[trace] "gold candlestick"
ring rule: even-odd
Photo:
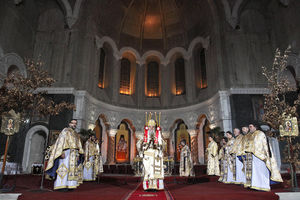
[[[159,113],[159,117],[158,126],[160,126],[161,113],[160,111]]]
[[[147,121],[148,123],[147,118],[147,112],[145,112],[145,125],[148,126]]]

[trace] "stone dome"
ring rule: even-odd
[[[97,12],[97,21],[102,34],[112,37],[116,42],[120,48],[124,46],[131,46],[142,53],[148,50],[158,50],[165,54],[170,49],[176,47],[188,47],[188,46],[192,39],[199,35],[205,36],[209,34],[211,21],[210,10],[206,1],[161,0],[115,0],[109,1],[105,0],[99,2],[97,9],[101,10],[101,12]]]

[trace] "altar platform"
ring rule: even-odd
[[[20,200],[32,200],[36,199],[41,200],[87,200],[91,199],[100,200],[111,200],[124,199],[128,200],[137,199],[168,199],[166,200],[179,199],[189,200],[196,199],[205,199],[214,200],[227,199],[234,200],[241,199],[246,200],[250,199],[267,200],[275,200],[280,198],[277,194],[286,194],[286,187],[284,183],[272,186],[272,190],[269,192],[264,192],[246,189],[242,186],[231,184],[224,184],[217,181],[219,177],[203,175],[192,177],[166,176],[164,181],[165,185],[165,189],[163,193],[145,192],[141,189],[141,184],[142,178],[133,175],[119,174],[102,174],[100,177],[99,182],[85,182],[76,189],[68,192],[51,191],[45,192],[39,192],[41,176],[37,175],[27,175],[5,176],[4,184],[11,185],[15,182],[15,190],[11,193],[22,194],[17,198]],[[53,181],[45,180],[44,184],[44,188],[51,190],[53,189]],[[293,193],[293,195],[297,195],[297,193]],[[283,177],[287,177],[285,174]]]
[[[133,175],[135,174],[134,171],[133,167],[129,164],[117,164],[109,165],[105,164],[107,165],[103,165],[104,174],[122,174]],[[194,167],[195,175],[198,176],[205,175],[206,173],[206,165],[195,165]],[[179,163],[177,163],[172,166],[172,169],[165,171],[165,173],[167,176],[172,175],[179,175]]]

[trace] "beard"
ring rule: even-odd
[[[69,129],[70,128],[74,130],[76,129],[76,126],[69,125]]]

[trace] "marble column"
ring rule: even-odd
[[[191,151],[193,163],[197,164],[199,163],[198,158],[198,149],[197,134],[196,130],[192,129],[189,129],[187,130],[191,138]]]
[[[115,136],[118,130],[116,129],[110,129],[109,132],[108,144],[107,155],[107,163],[110,165],[115,164]]]

